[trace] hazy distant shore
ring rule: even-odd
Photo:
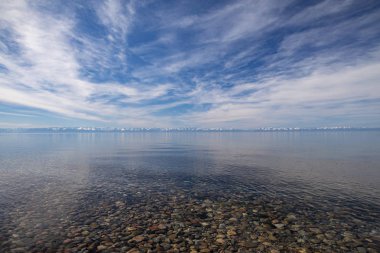
[[[11,133],[41,133],[45,132],[49,133],[60,132],[299,132],[322,131],[380,131],[380,127],[374,128],[376,127],[326,127],[304,128],[274,128],[270,127],[266,128],[242,129],[222,128],[108,128],[86,127],[50,127],[48,128],[0,128],[0,132]]]

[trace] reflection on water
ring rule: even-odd
[[[221,252],[283,252],[378,252],[380,245],[379,226],[380,200],[380,132],[375,131],[339,132],[228,133],[123,133],[27,134],[0,134],[0,251],[27,252],[55,251],[70,252],[167,252]]]

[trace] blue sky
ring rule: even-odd
[[[349,126],[380,127],[380,1],[373,0],[321,1],[258,1],[87,1],[22,1],[0,0],[0,127],[94,126],[117,127],[220,127],[229,128]]]

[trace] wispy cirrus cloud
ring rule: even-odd
[[[13,36],[3,41],[6,53],[1,54],[1,63],[8,70],[1,74],[0,101],[7,103],[40,109],[66,116],[87,120],[92,120],[104,122],[120,118],[127,115],[131,118],[144,118],[144,114],[135,114],[126,107],[122,112],[119,107],[109,102],[116,97],[122,97],[123,101],[137,103],[142,100],[148,100],[162,96],[170,88],[167,84],[150,87],[142,87],[135,84],[125,85],[116,80],[104,83],[97,83],[89,81],[82,77],[81,71],[87,67],[81,63],[79,54],[71,40],[77,39],[74,29],[76,21],[54,13],[50,16],[26,2],[20,1],[3,2],[2,11],[2,28],[10,32]],[[102,15],[98,19],[117,27],[110,29],[110,34],[119,36],[119,32],[126,32],[122,25],[123,18],[118,19],[112,15],[126,16],[107,2],[107,9],[101,7]],[[101,43],[87,41],[91,53],[96,54],[92,49],[100,47]],[[100,68],[112,71],[112,67],[105,60]],[[9,47],[14,44],[19,47],[19,52],[13,52]],[[99,97],[104,99],[90,99],[93,97]],[[112,21],[106,18],[113,17]]]
[[[56,2],[4,1],[0,3],[0,111],[5,125],[29,123],[24,111],[38,112],[37,117],[43,125],[81,124],[103,126],[201,126],[224,127],[305,126],[349,124],[359,126],[379,126],[380,93],[379,89],[380,35],[379,29],[380,5],[377,1],[320,1],[309,3],[298,1],[241,1],[212,3],[198,2],[155,3],[149,2],[105,0],[100,2]],[[44,122],[44,116],[51,121]]]

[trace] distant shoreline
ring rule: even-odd
[[[354,127],[328,127],[306,128],[267,128],[245,129],[235,129],[213,128],[104,128],[82,127],[55,127],[51,128],[0,128],[0,133],[120,133],[143,132],[159,132],[163,133],[168,132],[321,132],[326,131],[330,132],[335,131],[379,131],[380,127],[378,128]]]

